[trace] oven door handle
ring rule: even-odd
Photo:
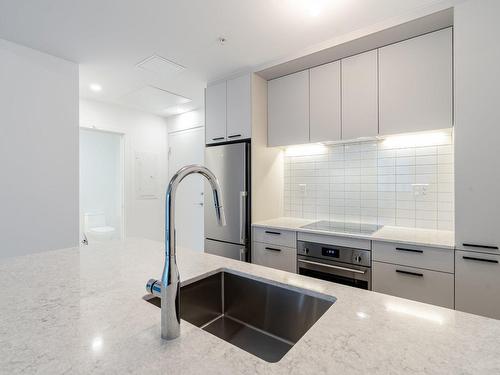
[[[299,263],[303,263],[315,265],[339,270],[347,271],[359,274],[365,274],[367,270],[361,270],[344,267],[321,263],[312,261],[299,259],[298,261]]]

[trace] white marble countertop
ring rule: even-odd
[[[99,246],[61,250],[3,260],[0,265],[0,374],[7,374],[170,374],[403,374],[500,374],[500,321],[340,285],[255,265],[185,250],[179,251],[180,276],[184,284],[222,268],[230,269],[292,288],[305,288],[337,297],[337,301],[278,363],[268,363],[182,320],[180,338],[170,342],[160,340],[160,314],[158,308],[142,300],[145,282],[151,277],[159,277],[163,264],[162,244],[151,241],[132,239]]]
[[[355,234],[302,228],[302,226],[316,222],[318,220],[313,220],[288,217],[280,217],[278,218],[262,221],[254,222],[251,226],[258,227],[271,228],[304,232],[309,233],[326,234],[346,237],[367,239],[379,241],[403,243],[413,245],[427,246],[453,249],[455,248],[454,239],[454,231],[449,231],[389,226],[384,226],[380,229],[372,234]]]

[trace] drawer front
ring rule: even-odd
[[[452,273],[454,272],[454,251],[451,249],[444,249],[421,246],[417,246],[394,243],[373,241],[373,260],[383,262],[390,263],[412,267],[421,268],[438,271]]]
[[[395,296],[454,309],[454,278],[452,274],[390,264],[378,262],[373,262],[372,271],[372,279],[373,291],[379,292]]]
[[[283,246],[266,244],[258,242],[253,242],[252,249],[252,263],[265,266],[290,272],[295,273],[297,268],[296,261],[297,260],[296,249]]]
[[[456,262],[455,285],[456,305],[456,309],[462,311],[485,316],[497,319],[500,319],[500,256],[496,255],[473,252],[455,251]]]
[[[298,232],[297,236],[298,240],[309,242],[312,242],[330,245],[334,245],[367,250],[371,250],[371,240],[354,238],[339,236],[331,235],[327,235],[305,232]]]
[[[253,240],[257,242],[272,244],[277,245],[284,246],[292,248],[296,248],[296,231],[289,231],[271,228],[262,228],[253,228]]]

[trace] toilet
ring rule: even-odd
[[[84,213],[84,229],[86,234],[89,241],[105,241],[113,239],[115,234],[115,228],[110,226],[106,226],[106,220],[105,216],[103,212],[95,212],[91,213]]]

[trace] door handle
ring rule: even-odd
[[[237,134],[233,135],[229,135],[228,138],[231,138],[229,139],[234,138],[241,137],[241,134]]]
[[[401,251],[410,252],[419,253],[423,253],[423,250],[412,249],[396,247],[396,250]]]
[[[300,259],[302,260],[298,260],[299,263],[304,263],[318,266],[328,268],[340,270],[347,271],[359,274],[365,274],[367,270],[361,270],[344,267],[327,264],[316,262]]]
[[[241,248],[240,251],[240,261],[246,261],[246,248]]]
[[[498,246],[484,245],[473,244],[467,243],[463,243],[463,246],[466,247],[478,248],[489,249],[497,250],[499,249]]]
[[[480,258],[467,256],[463,256],[463,259],[466,260],[470,260],[482,262],[493,263],[498,264],[499,262],[498,260],[490,259]]]
[[[421,273],[419,273],[407,271],[396,269],[396,272],[402,274],[414,276],[422,277],[425,276]]]
[[[240,241],[242,244],[246,244],[246,215],[247,217],[246,210],[246,204],[247,192],[245,191],[240,191]]]

